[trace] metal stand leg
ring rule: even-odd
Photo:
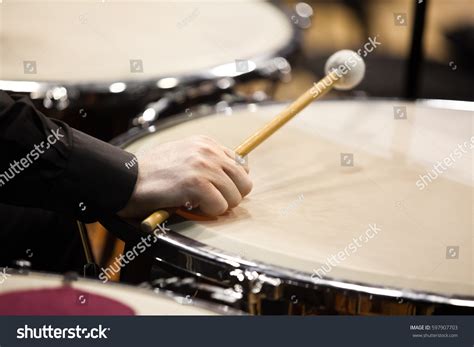
[[[87,263],[83,266],[83,276],[91,278],[98,278],[99,272],[100,271],[99,266],[95,263],[93,255],[91,250],[90,241],[88,236],[87,231],[83,223],[79,221],[76,221],[81,239],[82,244],[84,251]]]

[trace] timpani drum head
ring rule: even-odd
[[[0,301],[2,305],[0,309],[0,314],[18,314],[20,310],[26,310],[32,314],[45,314],[52,308],[58,314],[57,310],[75,315],[82,314],[107,314],[112,315],[117,314],[124,315],[206,315],[229,314],[241,314],[241,312],[222,305],[213,304],[194,299],[184,298],[170,294],[156,293],[152,290],[115,283],[103,283],[99,281],[79,278],[66,283],[63,276],[41,273],[31,272],[26,274],[10,273],[3,277],[0,287]],[[12,299],[26,301],[31,296],[35,297],[30,308],[21,303],[12,302]],[[41,300],[46,297],[55,302]]]
[[[308,107],[249,155],[250,174],[254,182],[254,190],[238,206],[213,221],[199,222],[186,221],[173,225],[172,229],[188,238],[219,250],[215,254],[232,254],[269,266],[350,283],[361,283],[377,287],[397,288],[449,296],[474,296],[473,267],[473,171],[472,150],[474,146],[473,109],[470,103],[431,100],[413,103],[397,101],[320,101]],[[231,115],[217,114],[197,118],[163,129],[134,141],[125,148],[132,152],[145,150],[163,142],[198,134],[209,135],[233,149],[285,107],[281,104],[264,106],[252,104],[247,108],[234,108]],[[399,105],[408,117],[399,117]]]
[[[236,64],[235,60],[256,59],[263,58],[285,48],[292,39],[293,31],[288,18],[274,6],[268,3],[256,1],[151,1],[136,3],[132,1],[124,2],[99,1],[95,2],[43,1],[10,2],[6,1],[0,8],[1,23],[0,27],[2,54],[0,69],[0,80],[63,81],[69,83],[139,80],[160,76],[167,77],[195,74],[206,69],[217,68],[212,71],[218,76],[236,72],[238,66],[243,70],[256,68],[250,63]],[[171,88],[170,81],[165,81],[162,88]]]

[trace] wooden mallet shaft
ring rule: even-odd
[[[240,145],[235,150],[236,154],[242,157],[246,156],[254,149],[300,112],[313,101],[319,98],[331,90],[340,77],[334,70],[322,79],[297,98],[297,99],[262,128],[248,138]],[[153,232],[157,225],[161,224],[169,218],[171,214],[171,210],[160,210],[152,214],[141,222],[141,229],[146,232]]]
[[[332,88],[339,78],[337,74],[333,71],[318,82],[301,95],[290,105],[276,116],[268,123],[248,138],[240,145],[235,150],[236,153],[242,157],[248,154],[290,120],[294,117],[313,101],[324,95],[326,93]]]

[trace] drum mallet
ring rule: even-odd
[[[326,76],[316,83],[299,97],[291,104],[268,123],[238,146],[235,150],[236,155],[243,158],[301,111],[313,101],[321,97],[333,88],[341,90],[348,90],[356,86],[363,79],[365,72],[365,64],[363,60],[356,52],[349,50],[341,50],[330,56],[326,63],[325,68]],[[152,214],[141,223],[141,229],[146,232],[152,232],[160,224],[169,218],[172,212],[171,210],[160,210]],[[184,216],[189,215],[189,213],[176,209],[176,213]]]

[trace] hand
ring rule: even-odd
[[[248,174],[248,169],[237,162],[233,151],[204,136],[196,136],[187,139],[161,144],[149,151],[142,153],[137,153],[138,167],[138,179],[133,193],[126,207],[119,212],[119,216],[126,218],[143,218],[159,209],[171,207],[191,206],[195,208],[199,207],[202,212],[211,216],[221,215],[230,208],[237,206],[240,202],[252,189],[252,183]]]

